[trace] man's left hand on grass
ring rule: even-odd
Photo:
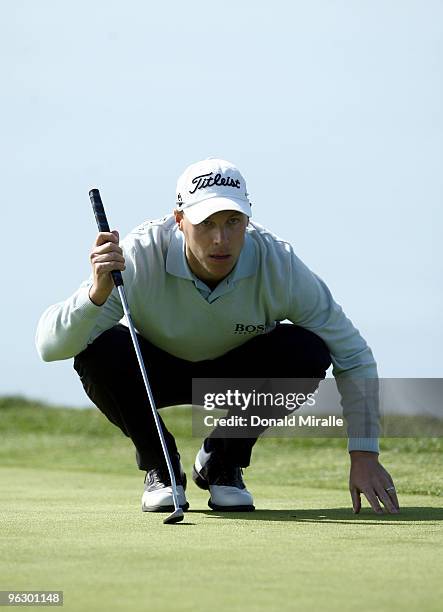
[[[387,513],[396,514],[399,512],[399,505],[394,484],[390,475],[378,460],[378,453],[365,451],[350,451],[351,462],[349,486],[351,495],[354,513],[359,513],[361,508],[361,494],[363,493],[367,499],[375,513],[379,514],[383,514],[382,503]]]

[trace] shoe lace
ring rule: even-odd
[[[146,473],[145,482],[152,485],[157,484],[166,484],[168,487],[171,483],[171,480],[168,468],[165,464],[165,466],[159,468],[151,469]],[[174,473],[176,481],[179,481],[180,477],[180,470],[179,465],[177,466],[173,465]]]
[[[168,470],[166,469],[163,470],[159,468],[153,469],[147,472],[145,480],[149,485],[164,484],[170,484],[170,479]]]

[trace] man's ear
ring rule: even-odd
[[[179,211],[176,207],[173,212],[176,222],[179,226],[179,229],[182,231],[181,221],[183,220],[183,211]]]

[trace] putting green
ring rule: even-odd
[[[141,487],[140,477],[15,468],[0,469],[2,488],[2,526],[1,589],[45,589],[64,590],[65,610],[295,610],[408,609],[441,610],[441,526],[443,515],[438,498],[413,495],[402,496],[402,515],[378,518],[367,509],[359,516],[351,514],[347,491],[268,486],[253,487],[259,511],[249,514],[222,515],[214,513],[206,507],[207,495],[191,483],[188,489],[191,511],[186,514],[184,524],[169,527],[162,524],[162,515],[141,513],[139,506]]]
[[[258,510],[247,514],[220,514],[207,508],[207,494],[190,482],[187,495],[192,508],[180,525],[162,525],[163,514],[143,514],[139,508],[144,476],[134,468],[133,451],[129,442],[95,411],[59,410],[0,402],[0,494],[0,590],[64,590],[64,610],[85,611],[315,610],[342,611],[369,610],[440,610],[443,596],[441,565],[443,511],[441,501],[443,462],[439,439],[383,441],[382,461],[395,478],[399,493],[402,514],[377,516],[366,505],[360,515],[353,515],[346,485],[349,461],[341,440],[263,440],[255,447],[252,465],[244,474]],[[188,475],[200,442],[189,435],[189,413],[173,411],[166,415],[175,433]]]

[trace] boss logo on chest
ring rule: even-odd
[[[250,335],[259,333],[263,333],[265,330],[265,324],[250,324],[236,323],[234,330],[234,334],[246,335]]]

